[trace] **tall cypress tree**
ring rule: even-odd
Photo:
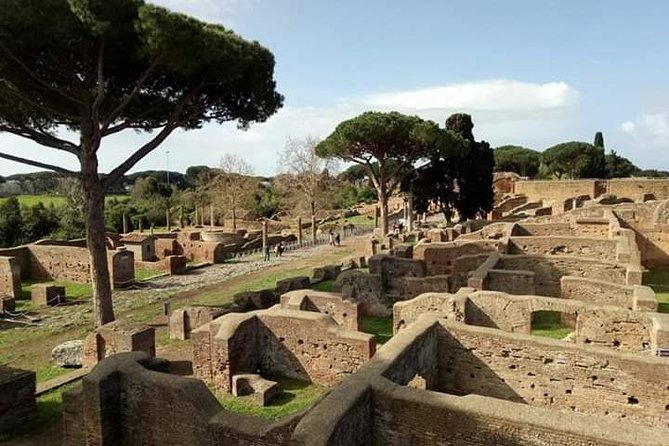
[[[604,141],[603,134],[601,131],[597,131],[595,135],[593,145],[598,148],[604,148]]]

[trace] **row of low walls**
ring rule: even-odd
[[[4,250],[0,250],[0,256],[4,258],[12,258],[11,264],[12,278],[15,287],[22,280],[32,279],[39,280],[53,280],[86,283],[91,281],[90,268],[90,255],[87,248],[76,247],[67,245],[42,243]],[[118,286],[126,285],[134,280],[134,255],[130,250],[107,250],[110,277],[113,285]],[[9,281],[9,275],[4,275]]]
[[[241,373],[258,373],[269,376],[278,375],[323,385],[332,385],[354,372],[375,353],[375,343],[372,335],[342,328],[330,316],[314,312],[283,309],[278,305],[270,309],[241,314],[232,312],[192,331],[193,349],[193,367],[195,376],[213,384],[220,391],[230,392],[233,375]]]
[[[572,299],[602,305],[610,305],[625,308],[630,310],[656,312],[658,307],[658,302],[654,292],[650,287],[639,285],[625,285],[617,284],[602,280],[579,277],[566,276],[561,278],[561,298]]]
[[[466,323],[470,325],[495,328],[508,332],[531,334],[534,315],[539,312],[555,312],[561,315],[563,321],[567,321],[574,331],[570,336],[570,342],[608,347],[618,350],[653,353],[661,349],[669,349],[669,315],[655,313],[635,311],[609,306],[597,305],[578,301],[537,296],[518,296],[505,293],[488,291],[475,292],[471,289],[463,289],[457,294],[427,293],[412,300],[394,304],[393,312],[393,323],[396,330],[411,324],[424,313],[434,313],[440,317]]]
[[[502,240],[460,241],[436,243],[419,243],[414,248],[413,258],[417,260],[422,260],[425,262],[426,272],[427,276],[438,275],[451,274],[454,268],[454,264],[459,257],[487,253],[504,250],[504,244]]]
[[[516,181],[514,185],[514,193],[525,195],[529,201],[550,201],[563,202],[568,198],[587,195],[593,198],[597,197],[600,193],[606,191],[598,184],[598,180],[590,179],[582,180],[524,180]]]
[[[636,269],[630,270],[628,265],[585,258],[555,255],[548,256],[542,255],[503,255],[495,268],[503,270],[529,271],[534,273],[534,284],[536,294],[544,296],[561,297],[561,277],[568,276],[594,278],[615,284],[626,285],[636,285],[641,283],[641,276],[636,273]]]
[[[635,200],[645,195],[650,195],[656,200],[664,200],[669,199],[669,180],[665,179],[655,179],[649,178],[645,179],[633,178],[628,179],[611,179],[607,181],[607,193],[619,197],[630,198]]]
[[[667,441],[665,406],[668,391],[662,381],[669,374],[662,360],[568,344],[558,341],[505,333],[492,329],[469,326],[425,315],[392,338],[355,376],[335,389],[300,421],[293,435],[298,445],[421,445],[488,446],[492,444],[517,445],[619,446],[630,445],[661,446]],[[654,395],[650,389],[662,389]]]
[[[530,254],[553,255],[574,255],[597,259],[604,261],[614,262],[618,260],[617,252],[618,250],[618,241],[613,239],[577,237],[547,236],[531,236],[521,237],[515,236],[510,238],[508,249],[508,254]]]

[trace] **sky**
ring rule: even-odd
[[[217,165],[223,154],[234,153],[246,159],[259,175],[273,175],[280,170],[279,156],[288,137],[327,137],[338,123],[368,110],[399,111],[443,123],[450,114],[463,111],[472,115],[476,139],[488,141],[493,147],[514,144],[541,150],[561,142],[576,140],[592,142],[596,130],[604,133],[605,145],[642,167],[669,170],[669,43],[669,1],[502,0],[154,0],[156,4],[226,26],[247,39],[257,40],[272,51],[276,58],[275,74],[278,91],[286,96],[284,107],[266,122],[252,125],[248,131],[238,130],[234,124],[208,125],[199,130],[175,133],[165,143],[135,166],[133,170],[166,169],[184,171],[189,165]],[[129,132],[104,141],[100,154],[100,170],[109,171],[151,136]],[[9,135],[0,134],[0,147],[7,152],[76,169],[76,160]],[[36,169],[0,159],[0,176]]]

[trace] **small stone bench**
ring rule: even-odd
[[[34,306],[54,306],[65,302],[65,288],[66,287],[46,284],[35,284],[31,286],[31,301]]]
[[[268,380],[257,374],[239,374],[232,377],[232,394],[237,397],[251,395],[254,402],[261,406],[266,406],[280,391],[277,382]]]

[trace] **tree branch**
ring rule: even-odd
[[[0,48],[16,63],[27,73],[29,77],[47,89],[58,94],[64,98],[68,100],[72,101],[76,103],[80,103],[80,101],[76,100],[65,93],[61,90],[55,87],[42,79],[38,76],[26,65],[17,57],[13,53],[6,45],[0,41]]]
[[[68,152],[78,157],[79,147],[72,142],[58,138],[45,132],[41,132],[30,128],[24,127],[19,129],[2,125],[0,125],[0,132],[7,132],[33,141],[41,145]]]
[[[99,126],[97,125],[99,121],[99,114],[100,108],[105,97],[104,66],[104,38],[101,38],[98,51],[97,70],[97,94],[92,106],[91,115],[96,127],[97,131],[99,131]]]
[[[103,186],[106,187],[114,183],[138,162],[161,144],[178,126],[176,123],[172,122],[167,125],[153,138],[136,151],[125,161],[110,172],[108,176],[103,179]]]
[[[102,133],[105,134],[110,125],[114,122],[123,111],[131,102],[138,93],[143,85],[148,79],[158,63],[156,60],[141,76],[133,89],[113,111],[108,116],[102,126]]]
[[[3,158],[12,161],[32,166],[49,170],[67,175],[78,176],[78,172],[76,172],[57,166],[28,159],[0,152],[0,158]]]

